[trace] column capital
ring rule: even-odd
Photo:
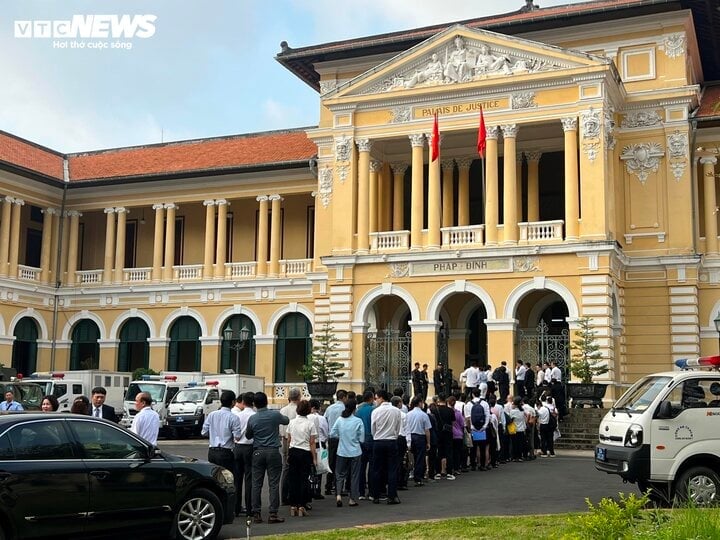
[[[176,210],[180,207],[174,203],[164,203],[164,208],[169,210],[170,209],[176,209]]]
[[[410,140],[412,148],[413,147],[422,147],[424,144],[425,135],[421,133],[417,134],[409,134],[408,136]]]
[[[499,130],[500,132],[499,126],[487,126],[486,129],[486,139],[491,139],[496,140],[499,136]]]
[[[508,124],[500,126],[504,138],[514,138],[517,136],[518,128],[518,124]]]
[[[404,174],[408,168],[408,163],[397,162],[390,165],[392,170],[394,174]]]
[[[456,158],[455,161],[457,164],[459,170],[464,170],[469,169],[471,165],[474,158],[470,157],[465,157],[461,158]]]
[[[225,199],[218,199],[214,201],[216,206],[224,206],[222,205],[230,206],[230,203]]]
[[[267,195],[259,195],[256,197],[256,201],[259,202],[265,202],[269,200],[269,196]]]
[[[568,131],[577,131],[577,125],[578,121],[577,117],[565,117],[561,119],[563,131],[567,132]]]
[[[522,163],[523,161],[524,155],[522,151],[518,151],[520,152],[516,152],[516,162],[518,163]]]
[[[532,163],[538,162],[540,161],[542,154],[542,152],[538,151],[529,151],[524,153],[528,162],[534,162]]]
[[[50,207],[49,207],[42,210],[41,211],[42,213],[47,214],[51,216],[56,215],[59,213],[59,209]]]
[[[23,206],[25,205],[25,201],[23,199],[15,198],[14,197],[13,203],[19,206]]]
[[[379,172],[382,168],[382,164],[383,163],[378,160],[372,160],[371,159],[369,168],[371,172],[375,173]]]
[[[443,170],[450,169],[454,169],[455,161],[453,158],[447,158],[449,159],[445,159],[441,160],[441,167]]]
[[[155,211],[164,209],[164,204],[162,203],[157,203],[152,205],[152,209],[155,210]]]
[[[110,208],[105,208],[104,211],[105,214],[110,214],[115,213],[116,209],[112,207],[108,207]]]
[[[216,204],[215,200],[210,199],[208,200],[204,200],[203,202],[203,206],[213,206]]]
[[[282,196],[278,194],[274,194],[269,196],[269,200],[272,201],[282,201],[284,200]]]
[[[428,133],[424,135],[427,141],[428,147],[432,146],[433,135],[432,133]],[[443,138],[444,140],[444,136],[443,134],[439,134],[438,147],[442,146]]]
[[[711,156],[703,156],[705,157],[700,157],[700,163],[704,165],[708,164],[712,164],[713,165],[717,164],[717,157]]]
[[[116,213],[120,214],[125,213],[129,213],[129,210],[124,207],[116,207],[115,210]]]
[[[3,201],[12,204],[15,200],[15,198],[11,196],[6,196],[2,198]]]
[[[82,217],[83,214],[80,212],[76,210],[71,210],[67,212],[67,215],[72,218],[75,217]]]
[[[368,139],[357,139],[356,142],[357,147],[360,152],[370,152],[372,147],[372,141]]]

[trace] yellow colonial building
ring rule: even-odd
[[[718,50],[712,37],[720,28],[701,1],[602,0],[542,10],[531,3],[510,14],[302,48],[283,45],[275,59],[319,92],[319,125],[307,128],[64,155],[3,132],[0,137],[0,347],[4,363],[24,372],[89,368],[217,371],[228,369],[264,376],[269,396],[282,400],[312,346],[312,334],[329,321],[338,340],[348,387],[407,384],[411,361],[435,365],[445,359],[457,374],[471,358],[486,363],[553,360],[566,367],[572,335],[581,317],[590,317],[611,370],[603,379],[618,388],[649,372],[670,368],[673,359],[719,352],[715,320],[720,310],[720,261],[716,173],[720,119],[720,91],[707,82],[720,77]],[[438,115],[440,158],[430,159],[434,114]],[[481,108],[488,133],[483,159],[477,152]],[[242,328],[248,329],[249,341],[239,341]]]

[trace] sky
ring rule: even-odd
[[[295,48],[507,12],[523,7],[522,0],[263,0],[2,0],[0,7],[0,129],[64,153],[317,125],[318,93],[274,60],[283,40]],[[154,20],[146,18],[153,35],[140,38],[142,28],[131,38],[37,38],[38,26],[27,26],[24,21],[65,21],[79,15],[154,16]],[[542,7],[577,3],[581,0],[535,0]],[[110,48],[115,42],[126,48]]]

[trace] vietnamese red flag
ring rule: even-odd
[[[482,107],[480,109],[479,129],[478,134],[477,149],[480,156],[484,159],[484,155],[486,148],[486,141],[487,133],[484,118]]]
[[[437,160],[439,156],[439,135],[438,116],[436,112],[434,115],[434,120],[432,136],[431,147],[431,162]]]

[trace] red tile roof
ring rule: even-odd
[[[713,86],[706,86],[703,90],[700,107],[696,114],[696,118],[720,117],[720,85]]]
[[[33,172],[59,180],[63,181],[63,155],[59,153],[35,144],[5,132],[0,131],[0,162],[5,162],[16,167],[29,170]]]
[[[78,181],[142,176],[156,176],[207,171],[277,165],[285,163],[306,161],[317,154],[317,146],[306,137],[304,129],[300,129],[168,143],[157,145],[124,148],[69,155],[69,168],[71,181]]]

